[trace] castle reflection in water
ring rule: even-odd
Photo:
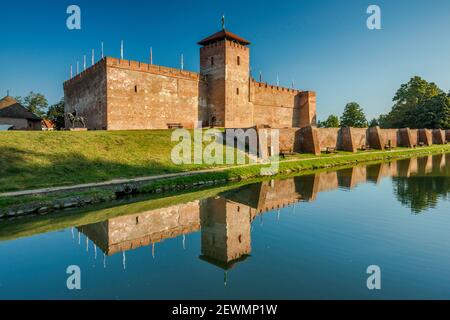
[[[440,177],[444,176],[446,185],[443,196],[450,192],[450,185],[449,181],[450,171],[450,154],[413,159],[408,159],[366,166],[359,166],[332,172],[322,172],[281,180],[267,181],[226,192],[217,197],[205,199],[113,218],[105,221],[80,227],[79,231],[85,235],[108,256],[145,246],[152,246],[161,241],[199,231],[201,232],[201,259],[227,270],[250,255],[251,251],[251,224],[256,217],[266,212],[279,209],[303,201],[314,201],[320,193],[338,188],[351,189],[362,183],[370,182],[377,183],[384,177],[393,177],[394,188],[400,201],[407,205],[413,204],[408,199],[417,199],[421,197],[416,187],[411,187],[415,180],[424,178],[433,179],[433,173],[439,173]],[[436,196],[431,185],[425,189],[425,198],[429,200],[425,205],[432,206]],[[408,188],[413,194],[408,194]]]

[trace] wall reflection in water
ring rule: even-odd
[[[314,201],[320,192],[330,191],[338,188],[351,189],[362,183],[379,183],[383,177],[392,177],[394,191],[398,200],[406,206],[410,207],[413,213],[418,213],[437,204],[439,200],[447,197],[450,190],[450,154],[413,159],[407,159],[386,163],[364,166],[359,166],[332,172],[323,172],[282,180],[273,180],[251,185],[235,190],[226,192],[218,197],[194,201],[173,206],[119,217],[98,223],[82,226],[77,229],[91,239],[107,256],[145,246],[152,246],[152,252],[155,253],[155,244],[166,239],[182,236],[197,231],[201,232],[201,259],[227,270],[251,255],[251,224],[254,219],[268,211],[275,210],[303,201]]]

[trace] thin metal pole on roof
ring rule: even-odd
[[[262,73],[260,70],[259,77],[259,81],[262,82]]]
[[[277,73],[277,86],[279,86],[279,75]]]
[[[292,80],[292,89],[294,89],[294,80]]]
[[[93,48],[92,51],[92,62],[91,60],[92,67],[95,63],[95,52]]]
[[[73,76],[73,65],[70,65],[70,77],[72,80]]]
[[[103,60],[104,56],[104,44],[102,40],[101,45],[101,57]]]
[[[181,56],[181,70],[184,70],[184,58],[182,53]]]
[[[120,51],[121,50],[120,54],[121,60],[123,60],[124,54],[124,44],[122,39],[121,41],[121,47]]]
[[[150,47],[150,64],[153,65],[153,56],[152,47]]]
[[[77,61],[77,71],[76,69],[78,75],[79,73],[79,61]]]
[[[83,65],[85,71],[86,69],[86,55],[84,55],[83,58]]]

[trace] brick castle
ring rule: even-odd
[[[298,128],[316,124],[316,92],[290,89],[255,81],[250,74],[250,42],[226,30],[222,30],[199,42],[200,48],[200,73],[109,57],[104,58],[89,68],[64,83],[65,105],[65,114],[75,112],[86,119],[86,127],[91,130],[120,130],[165,129],[176,126],[192,129],[200,120],[204,126],[232,128],[246,128],[256,126],[268,126],[274,128]]]

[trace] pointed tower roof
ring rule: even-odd
[[[19,118],[32,120],[39,121],[42,119],[30,111],[29,111],[16,100],[10,96],[6,96],[0,100],[0,117],[15,118]]]
[[[248,41],[230,32],[225,29],[222,29],[222,30],[198,42],[199,45],[201,45],[205,46],[214,42],[220,41],[225,39],[234,41],[242,45],[248,45],[252,44]]]

